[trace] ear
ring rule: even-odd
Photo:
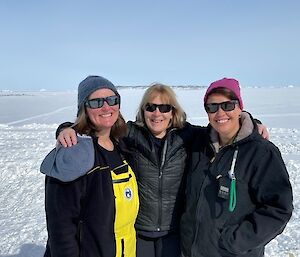
[[[243,110],[241,110],[239,105],[236,105],[237,111],[238,109],[239,117],[240,119],[242,111]]]

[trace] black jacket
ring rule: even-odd
[[[247,257],[260,257],[264,255],[264,246],[271,240],[283,231],[292,213],[292,190],[288,174],[280,153],[276,146],[261,137],[254,126],[254,130],[247,135],[242,136],[246,127],[244,123],[239,133],[237,142],[223,148],[217,153],[209,137],[206,138],[207,146],[203,148],[203,144],[197,144],[196,138],[192,153],[187,185],[187,208],[182,217],[181,226],[181,237],[182,249],[184,256],[193,257]],[[236,206],[233,212],[228,211],[229,201],[218,196],[220,179],[220,174],[226,181],[230,180],[227,174],[231,167],[234,152],[238,148],[238,153],[235,168],[237,199]],[[200,137],[202,143],[204,138]],[[252,123],[249,117],[248,122]]]
[[[137,126],[134,122],[127,122],[128,130],[128,134],[124,141],[126,145],[130,150],[130,155],[126,157],[136,175],[138,184],[140,203],[140,207],[138,217],[136,221],[136,226],[137,230],[152,231],[168,231],[179,228],[180,219],[184,208],[184,202],[187,152],[195,135],[204,133],[207,129],[201,127],[193,126],[187,123],[185,127],[181,129],[170,128],[167,133],[162,151],[160,161],[157,155],[151,133],[146,127]]]
[[[82,176],[75,180],[70,182],[63,182],[50,176],[46,176],[45,194],[45,204],[48,235],[48,239],[46,252],[44,256],[49,257],[53,256],[58,257],[115,257],[116,253],[116,245],[114,228],[116,207],[115,206],[115,199],[111,171],[108,166],[105,156],[99,151],[95,150],[95,164],[93,169],[86,175]],[[94,139],[94,145],[98,144]],[[91,158],[89,155],[85,158]]]

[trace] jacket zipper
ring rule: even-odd
[[[163,167],[165,163],[167,148],[168,140],[166,139],[164,143],[162,154],[161,163],[159,170],[159,192],[158,203],[159,201],[158,210],[159,214],[158,219],[158,226],[157,231],[160,231],[161,229],[162,211],[162,185]]]

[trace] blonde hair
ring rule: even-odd
[[[90,120],[87,114],[84,106],[81,106],[78,112],[78,115],[72,127],[80,134],[85,134],[90,136],[95,135],[96,129],[95,127]],[[117,120],[112,127],[110,133],[111,137],[117,140],[122,137],[126,134],[126,123],[120,111],[119,112],[118,118]]]
[[[176,95],[175,93],[170,86],[158,83],[155,83],[150,85],[144,94],[137,113],[136,118],[136,123],[142,126],[146,126],[144,114],[145,107],[147,103],[151,102],[155,97],[159,96],[163,102],[165,104],[169,104],[173,107],[172,110],[173,117],[171,121],[171,127],[182,128],[183,128],[186,122],[186,115],[184,111],[177,101]]]

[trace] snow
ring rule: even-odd
[[[38,257],[43,256],[47,237],[44,208],[44,176],[38,170],[43,157],[55,146],[55,130],[62,121],[73,121],[76,114],[76,92],[40,92],[0,92],[0,163],[1,167],[0,180],[0,257]],[[300,130],[300,87],[287,87],[283,88],[242,88],[245,109],[259,119],[268,127],[270,134],[270,140],[279,147],[288,170],[293,188],[294,198],[294,210],[293,215],[284,232],[269,243],[266,249],[266,257],[300,256]],[[174,88],[179,100],[187,113],[189,121],[195,124],[206,125],[207,120],[202,101],[205,88]],[[139,102],[145,89],[141,88],[135,89],[119,89],[122,98],[121,107],[122,113],[126,119],[134,119]]]

